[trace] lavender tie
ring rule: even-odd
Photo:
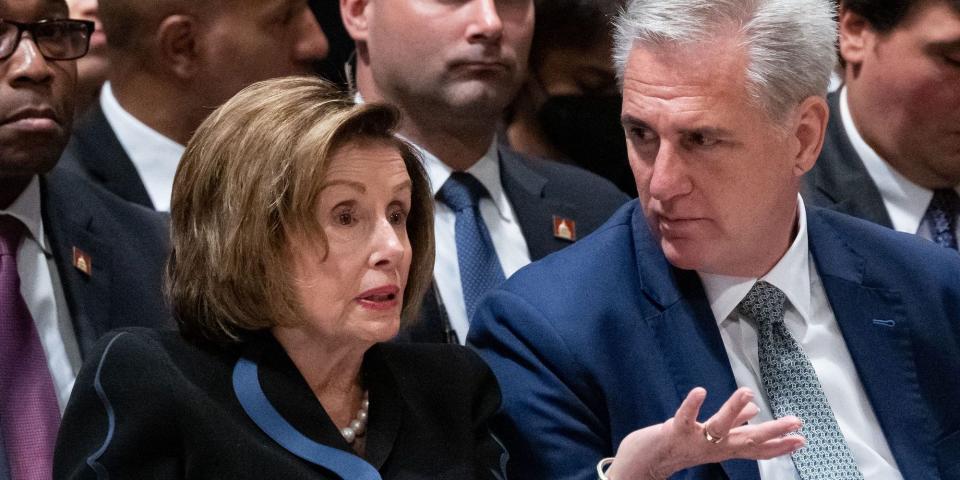
[[[12,480],[48,480],[52,478],[52,457],[60,418],[55,389],[36,327],[20,292],[20,282],[16,261],[16,250],[24,231],[24,225],[16,219],[7,215],[0,215],[0,429]]]

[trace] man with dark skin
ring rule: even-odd
[[[170,0],[147,2],[140,0],[100,0],[99,13],[107,39],[106,52],[111,66],[99,98],[85,116],[78,121],[73,138],[64,155],[64,164],[126,200],[162,211],[168,211],[173,180],[183,149],[193,132],[213,109],[251,83],[272,78],[313,73],[313,63],[325,57],[328,49],[327,40],[306,0],[232,0],[228,1]]]
[[[98,337],[110,329],[126,325],[159,326],[169,323],[162,291],[162,267],[167,253],[166,222],[162,216],[121,200],[67,172],[50,174],[69,138],[73,114],[77,59],[86,53],[91,29],[88,23],[68,20],[68,8],[63,0],[1,0],[0,5],[0,479],[49,479],[58,419],[69,396],[80,362]]]

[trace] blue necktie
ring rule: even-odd
[[[940,246],[958,250],[958,244],[956,236],[957,217],[960,212],[960,197],[954,189],[939,189],[934,192],[933,198],[925,214],[925,218],[930,226],[931,239]]]
[[[479,198],[489,197],[489,193],[476,178],[466,172],[453,172],[438,192],[437,199],[450,207],[455,213],[455,236],[460,276],[467,316],[471,318],[477,306],[477,302],[484,294],[504,281],[505,276],[488,231],[479,210]]]

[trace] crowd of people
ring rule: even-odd
[[[330,19],[330,7],[303,0],[196,2],[180,0],[0,0],[0,480],[142,478],[464,479],[960,479],[960,253],[960,0],[339,0],[339,18]],[[335,48],[349,48],[345,87],[318,76],[321,61]],[[351,38],[348,46],[332,44],[321,26],[335,23]]]

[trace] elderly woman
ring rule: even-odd
[[[461,346],[389,343],[405,320],[413,317],[433,266],[432,201],[424,172],[411,148],[392,134],[398,118],[393,108],[347,101],[320,79],[288,78],[252,84],[206,119],[188,146],[177,174],[172,201],[173,251],[168,269],[170,293],[181,331],[125,330],[106,336],[81,371],[62,423],[55,465],[55,478],[404,479],[502,479],[507,456],[487,427],[501,399],[494,377],[478,356]],[[721,448],[695,438],[702,428],[695,420],[704,392],[693,393],[675,420],[639,431],[625,446],[616,468],[626,473],[687,463],[710,456],[753,455],[758,436],[752,445],[733,439]],[[737,394],[712,421],[722,435],[751,415],[749,395]],[[787,431],[772,429],[769,438]]]

